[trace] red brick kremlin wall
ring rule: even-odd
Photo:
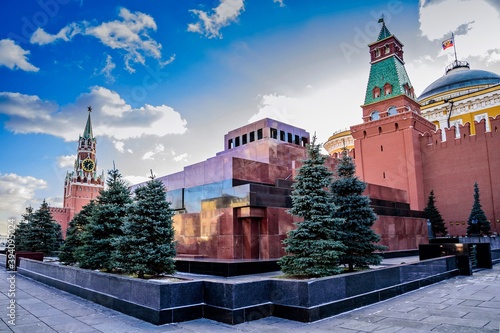
[[[466,234],[467,222],[473,204],[474,182],[478,183],[482,207],[491,224],[491,231],[500,233],[500,115],[495,118],[490,118],[491,132],[486,132],[485,120],[475,124],[476,134],[470,135],[470,123],[459,126],[460,138],[455,138],[455,128],[446,129],[446,142],[441,141],[441,130],[426,134],[421,137],[421,146],[425,196],[433,189],[436,199],[436,205],[444,219],[450,235],[459,236]]]

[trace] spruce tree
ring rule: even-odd
[[[25,212],[22,216],[20,223],[17,226],[14,232],[15,248],[16,251],[29,251],[30,243],[30,239],[29,235],[30,235],[33,217],[33,209],[30,205],[28,208],[27,206]]]
[[[307,146],[308,157],[298,171],[291,196],[292,202],[292,207],[288,212],[303,219],[303,221],[296,223],[297,228],[290,231],[283,243],[288,254],[280,259],[278,263],[285,274],[290,276],[317,277],[339,274],[342,270],[339,266],[339,258],[343,254],[344,246],[339,240],[340,229],[343,219],[332,217],[336,208],[332,201],[328,187],[331,182],[332,172],[328,170],[324,164],[326,157],[320,153],[320,145],[316,145],[314,136],[312,143]]]
[[[123,226],[123,235],[117,238],[116,247],[116,257],[121,269],[128,273],[137,274],[139,278],[144,278],[147,273],[157,275],[163,273],[171,274],[175,272],[175,266],[174,259],[176,252],[174,239],[173,214],[170,204],[166,199],[166,191],[163,183],[152,175],[150,180],[145,186],[141,186],[135,189],[134,203],[130,207],[128,216]]]
[[[68,227],[65,241],[61,248],[61,252],[59,256],[60,261],[67,265],[71,265],[75,264],[79,261],[77,253],[79,248],[83,246],[82,234],[86,228],[89,223],[90,223],[97,206],[94,200],[91,200],[88,204],[84,206],[80,212],[76,214],[70,222]]]
[[[429,220],[431,224],[431,228],[434,236],[439,237],[446,236],[447,232],[447,228],[446,227],[443,219],[439,211],[435,205],[435,198],[432,190],[428,198],[428,203],[424,211],[425,217]]]
[[[46,256],[51,255],[60,248],[62,241],[61,226],[55,221],[54,221],[50,212],[48,204],[44,199],[39,209],[34,212],[30,209],[27,209],[27,213],[23,217],[24,222],[19,226],[19,230],[16,234],[17,250],[22,250],[34,252],[43,252]]]
[[[338,208],[335,213],[335,217],[342,218],[346,221],[342,224],[342,242],[346,247],[345,252],[341,258],[341,264],[347,265],[350,272],[357,268],[363,268],[369,265],[376,265],[380,264],[382,257],[374,252],[377,251],[383,251],[387,247],[375,244],[380,241],[380,237],[371,229],[377,218],[371,207],[369,198],[363,194],[366,188],[366,183],[360,180],[355,174],[355,165],[346,148],[344,149],[336,167],[336,176],[331,185],[331,189],[333,202]]]
[[[490,222],[488,221],[484,212],[481,205],[480,200],[479,186],[478,186],[477,181],[474,185],[474,201],[468,221],[467,234],[472,236],[477,235],[489,235],[491,230]]]
[[[77,249],[76,254],[79,260],[79,267],[93,269],[103,269],[110,271],[115,268],[113,243],[115,238],[122,235],[122,227],[127,213],[128,207],[132,201],[130,196],[130,192],[118,170],[114,168],[108,172],[108,178],[106,182],[106,188],[100,191],[99,197],[97,199],[97,206],[92,218],[82,234],[82,241],[84,245]]]

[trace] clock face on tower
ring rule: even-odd
[[[93,160],[89,158],[87,158],[82,161],[82,167],[84,171],[89,172],[94,170],[95,164]]]

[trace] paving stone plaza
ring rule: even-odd
[[[237,325],[229,325],[205,319],[200,319],[180,323],[157,326],[123,314],[29,279],[21,275],[0,269],[0,308],[4,311],[0,315],[0,332],[76,332],[103,332],[107,333],[136,332],[271,332],[376,332],[500,332],[500,265],[494,265],[492,269],[476,270],[472,276],[458,276],[388,300],[323,320],[311,323],[302,323],[274,317],[270,317]],[[16,303],[15,311],[9,311],[10,299],[15,299]],[[15,296],[9,295],[9,290],[15,290]],[[15,327],[10,321],[15,317]],[[9,312],[14,314],[9,318]]]

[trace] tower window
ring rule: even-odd
[[[390,50],[389,46],[385,46],[385,54],[387,54],[391,51]]]
[[[277,139],[277,129],[274,128],[270,128],[270,135],[272,139]]]
[[[233,139],[229,139],[228,142],[228,149],[232,149],[233,147]]]
[[[257,139],[259,140],[263,138],[263,131],[262,129],[258,129],[257,132]]]
[[[376,51],[376,57],[379,57],[381,53],[379,48],[377,48]]]
[[[388,116],[396,115],[398,113],[396,107],[394,106],[392,106],[388,108]]]
[[[392,85],[388,83],[387,82],[384,86],[384,94],[387,95],[392,94]]]
[[[380,146],[381,152],[383,152],[383,145]]]
[[[235,147],[241,146],[240,145],[240,137],[236,137],[235,140]]]
[[[281,130],[280,131],[280,139],[281,141],[285,141],[285,132]]]
[[[379,125],[378,130],[379,135],[382,134],[382,129]]]
[[[373,111],[370,116],[370,120],[376,120],[380,119],[380,116],[378,111]]]
[[[295,135],[294,140],[295,138],[294,142],[296,145],[300,145],[300,139],[298,135]]]
[[[374,87],[376,88],[373,88],[372,92],[373,96],[373,98],[377,98],[380,97],[381,91],[382,90],[378,87]]]
[[[255,132],[253,131],[249,133],[249,141],[251,142],[255,141]]]
[[[247,144],[247,134],[243,134],[245,135],[242,135],[242,142],[243,146],[245,144]]]
[[[290,143],[294,142],[293,141],[293,137],[292,133],[288,133],[287,136],[287,141]]]

